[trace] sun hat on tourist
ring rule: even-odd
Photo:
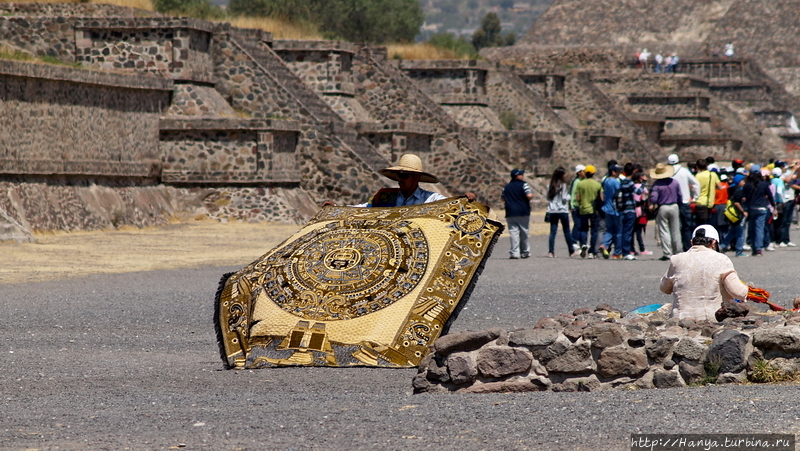
[[[759,173],[761,170],[761,166],[757,164],[751,164],[749,168],[748,169],[749,173]]]
[[[711,164],[709,164],[707,169],[712,172],[719,172],[719,167],[717,164],[713,163]]]
[[[772,174],[770,170],[765,168],[762,168],[760,172],[762,176],[762,177],[766,177],[771,175]]]
[[[782,170],[780,167],[775,167],[774,169],[773,167],[772,174],[773,176],[778,177],[782,176],[783,171]]]
[[[733,183],[734,185],[738,185],[745,177],[745,175],[740,173],[739,173],[735,175],[733,179]]]
[[[662,163],[658,163],[654,168],[650,169],[649,174],[650,172],[650,178],[654,179],[663,179],[671,177],[674,175],[674,169],[671,165],[667,165]]]
[[[596,168],[592,165],[587,165],[584,170],[587,174],[591,173],[592,174],[596,173]]]
[[[398,173],[413,173],[421,175],[420,180],[421,182],[432,183],[438,183],[438,178],[431,174],[423,171],[423,167],[421,159],[416,154],[403,154],[395,165],[381,170],[379,173],[392,180],[398,181]]]
[[[575,168],[575,173],[583,171],[586,169],[586,166],[581,164],[578,164]]]
[[[525,171],[520,169],[514,168],[516,169],[511,170],[510,173],[511,178],[515,178],[520,175],[524,175],[525,173]]]
[[[719,242],[719,235],[716,229],[713,226],[705,224],[707,225],[702,225],[697,227],[694,231],[692,235],[693,237],[697,237],[698,230],[704,230],[704,237],[711,238]]]
[[[679,163],[679,158],[676,154],[672,154],[670,156],[669,154],[667,161],[669,162],[667,163],[673,165]]]

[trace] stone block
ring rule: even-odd
[[[449,355],[446,360],[446,365],[449,373],[450,379],[454,384],[462,384],[472,382],[477,378],[478,372],[475,359],[471,353],[465,352],[458,352]]]
[[[487,330],[474,332],[468,332],[449,334],[439,338],[434,344],[434,349],[437,355],[446,355],[453,352],[460,351],[470,351],[475,350],[487,343],[498,338],[504,330],[497,328]]]
[[[688,360],[699,361],[703,360],[707,352],[708,348],[704,345],[690,338],[683,338],[678,342],[673,351],[674,356]]]
[[[427,379],[432,381],[443,382],[449,382],[449,374],[446,367],[444,363],[439,356],[435,356],[429,363],[425,374]]]
[[[659,338],[656,340],[649,340],[645,347],[647,355],[652,360],[657,363],[662,362],[669,357],[672,351],[674,344],[678,342],[678,338]]]
[[[750,337],[735,330],[724,330],[716,334],[708,351],[707,358],[709,362],[720,364],[720,373],[732,373],[742,371],[746,366],[748,356],[747,349],[747,344]]]
[[[551,386],[551,390],[555,392],[591,392],[601,390],[602,385],[596,376],[593,374],[585,377],[570,378]]]
[[[559,329],[563,326],[559,322],[552,318],[548,317],[544,317],[539,320],[534,326],[535,329]]]
[[[596,323],[585,328],[583,334],[584,340],[590,341],[593,347],[602,349],[615,346],[621,344],[623,341],[623,330],[618,324],[610,323]]]
[[[499,381],[476,384],[457,390],[460,393],[512,393],[538,391],[546,390],[548,386],[545,382],[539,379],[518,379],[511,381]]]
[[[589,342],[584,341],[568,347],[563,353],[548,361],[545,366],[549,372],[568,373],[583,373],[591,370],[593,362],[591,354],[591,347]]]
[[[768,329],[759,330],[753,333],[753,345],[763,351],[780,352],[788,354],[793,354],[800,353],[800,327],[796,326],[785,326]]]
[[[717,378],[716,381],[717,384],[723,384],[734,383],[739,384],[743,383],[747,380],[747,376],[746,371],[741,371],[739,372],[728,372],[720,374]]]
[[[481,374],[490,377],[501,377],[516,373],[527,372],[531,367],[533,359],[531,352],[526,349],[510,347],[487,347],[479,350],[476,357],[477,369]]]
[[[623,376],[634,377],[644,374],[649,369],[646,354],[641,350],[628,348],[624,346],[615,346],[603,349],[597,361],[597,372],[604,377],[611,378]]]
[[[653,385],[657,388],[672,388],[685,387],[685,383],[677,371],[670,371],[659,369],[655,369],[653,377]]]
[[[679,372],[684,381],[688,384],[700,383],[706,376],[705,366],[702,363],[690,361],[681,361],[678,365]]]
[[[556,340],[559,334],[557,330],[553,329],[525,329],[511,332],[509,335],[509,343],[524,346],[549,346]]]

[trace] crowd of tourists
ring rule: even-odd
[[[550,224],[549,257],[555,257],[555,239],[560,224],[571,257],[636,260],[638,255],[653,255],[652,251],[646,249],[643,238],[649,221],[655,220],[657,242],[661,249],[661,260],[669,260],[671,256],[691,249],[693,231],[699,225],[712,225],[718,232],[722,252],[735,252],[736,257],[762,256],[764,252],[795,245],[790,239],[790,231],[795,211],[800,200],[800,161],[771,160],[763,165],[735,159],[727,166],[719,165],[711,156],[684,166],[675,153],[648,170],[638,164],[628,163],[621,166],[614,159],[608,162],[605,175],[599,175],[593,165],[578,165],[571,181],[566,169],[559,167],[552,174],[547,193],[548,205],[546,219]],[[521,253],[527,257],[526,248]]]

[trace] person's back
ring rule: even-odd
[[[589,215],[595,213],[595,203],[602,188],[599,182],[591,178],[587,178],[581,181],[580,181],[576,189],[577,195],[579,198],[580,215]]]
[[[526,181],[514,178],[503,188],[502,197],[505,202],[506,217],[514,217],[529,216],[531,212],[530,201],[529,195],[531,191]]]

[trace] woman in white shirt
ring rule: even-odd
[[[554,250],[555,240],[559,222],[562,224],[562,228],[565,238],[569,255],[571,257],[575,255],[576,249],[570,232],[569,217],[569,202],[571,198],[569,186],[566,180],[567,171],[562,167],[557,167],[553,174],[548,188],[547,197],[548,203],[547,210],[547,214],[550,224],[549,249],[548,257],[554,258],[555,254]]]

